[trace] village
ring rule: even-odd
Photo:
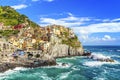
[[[1,31],[12,30],[16,30],[20,32],[17,34],[11,35],[6,38],[4,38],[1,34],[0,37],[0,57],[2,60],[2,62],[14,62],[19,61],[19,62],[27,60],[31,61],[29,60],[35,58],[41,59],[39,58],[43,59],[44,54],[48,53],[48,52],[51,47],[51,45],[62,43],[63,39],[64,40],[68,41],[66,40],[70,38],[72,39],[75,38],[75,35],[72,30],[68,28],[64,28],[63,26],[57,25],[51,25],[44,27],[35,27],[27,26],[27,22],[26,24],[19,24],[15,26],[12,26],[12,29],[11,26],[4,26],[4,23],[0,23],[0,29]],[[77,45],[77,42],[76,43]]]

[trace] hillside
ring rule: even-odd
[[[0,22],[3,22],[5,26],[14,26],[19,24],[23,24],[24,22],[25,26],[31,25],[33,27],[38,26],[40,25],[38,25],[30,20],[29,20],[27,16],[24,15],[19,13],[15,10],[12,8],[8,6],[0,6]]]
[[[19,13],[15,10],[12,8],[8,6],[0,6],[0,32],[1,36],[5,37],[6,39],[12,43],[14,43],[16,41],[10,41],[12,40],[10,39],[15,40],[17,41],[16,42],[19,43],[18,45],[17,43],[16,45],[16,46],[20,46],[19,44],[20,44],[20,39],[21,40],[23,41],[23,44],[22,47],[17,47],[21,49],[28,47],[26,46],[25,46],[27,43],[33,41],[33,44],[31,44],[31,47],[34,47],[34,49],[38,49],[38,47],[40,43],[40,41],[48,41],[48,39],[52,33],[56,35],[57,37],[61,39],[63,44],[65,44],[69,45],[73,47],[77,47],[81,46],[80,42],[78,41],[77,37],[73,32],[71,29],[67,28],[63,27],[65,26],[55,25],[50,25],[45,27],[41,27],[35,23],[30,20],[29,19],[28,17],[24,15]],[[46,35],[46,40],[41,38],[44,38]],[[28,40],[26,39],[32,39],[30,40],[26,41]],[[23,47],[24,44],[25,47]]]

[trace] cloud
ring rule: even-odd
[[[120,21],[120,18],[117,18],[112,20],[113,22]]]
[[[103,35],[105,36],[101,39],[104,41],[112,41],[116,39],[114,38],[113,38],[109,35]]]
[[[89,19],[84,18],[78,19],[75,17],[68,17],[66,18],[55,19],[51,18],[40,18],[40,24],[42,25],[43,24],[47,24],[45,25],[50,24],[55,24],[67,26],[67,27],[76,26],[83,24],[83,22],[81,21],[87,20]]]
[[[105,42],[109,42],[118,40],[116,38],[112,37],[109,35],[105,35],[102,37],[98,37],[100,36],[95,37],[87,35],[78,35],[78,37],[82,43],[88,43],[86,42],[91,43],[101,42],[99,43]]]
[[[101,21],[106,22],[120,22],[120,18],[117,18],[113,19],[104,19]]]
[[[99,34],[100,33],[107,33],[105,32],[110,33],[115,33],[120,32],[120,22],[113,22],[109,23],[101,23],[91,24],[86,26],[72,27],[72,28],[75,32],[75,33],[79,34],[79,39],[83,41],[84,42],[88,41],[87,42],[102,41],[110,41],[117,40],[115,38],[111,38],[111,36],[106,35],[102,38],[99,38],[99,36],[97,37],[92,37],[88,36],[91,35],[95,33]]]
[[[67,27],[79,26],[83,24],[85,23],[83,22],[90,21],[90,18],[86,17],[77,17],[73,16],[70,12],[67,17],[55,19],[54,18],[50,18],[44,17],[40,18],[40,25],[41,25],[45,26],[43,25],[54,24],[63,25]]]
[[[19,4],[21,5],[18,5],[10,6],[15,9],[21,9],[29,7],[28,6],[24,4]]]
[[[86,26],[82,26],[76,27],[74,29],[81,33],[86,34],[87,33],[88,34],[92,33],[105,32],[120,32],[120,22],[112,22],[110,23],[101,23],[91,24]]]

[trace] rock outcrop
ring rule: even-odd
[[[33,68],[45,66],[49,66],[56,65],[56,60],[55,59],[47,60],[38,60],[40,59],[36,60],[35,59],[31,61],[27,61],[22,63],[16,63],[18,62],[14,63],[10,63],[6,62],[4,63],[0,63],[0,72],[3,72],[9,69],[13,69],[17,67],[22,67],[29,68]]]
[[[64,44],[55,44],[55,45],[51,47],[49,53],[48,54],[53,57],[57,58],[62,57],[76,56],[81,56],[83,53],[83,49],[81,48],[72,48],[71,46]]]

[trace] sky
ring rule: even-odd
[[[37,23],[42,26],[44,26],[52,24],[65,25],[63,26],[68,27],[74,30],[75,34],[76,34],[83,45],[120,45],[120,0],[0,0],[0,5],[5,6],[10,6],[22,14],[24,14],[30,18],[33,21]]]

